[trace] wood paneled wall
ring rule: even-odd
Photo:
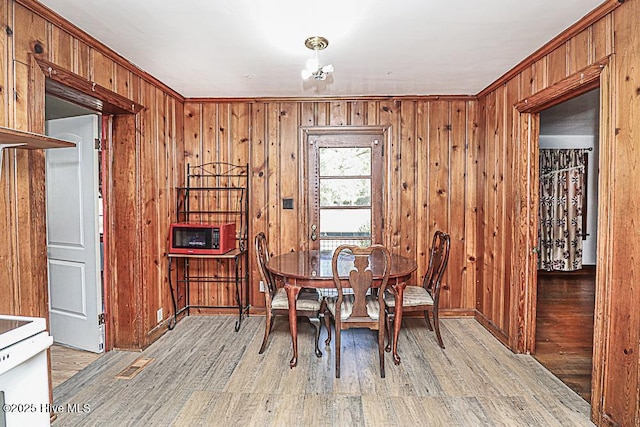
[[[640,254],[640,230],[637,225],[640,214],[640,190],[636,184],[640,179],[640,35],[637,24],[640,20],[640,0],[626,2],[611,14],[615,37],[611,36],[614,54],[606,76],[610,110],[602,113],[607,125],[604,131],[608,134],[607,159],[608,178],[600,187],[600,193],[606,196],[605,202],[609,207],[608,214],[598,228],[598,235],[602,240],[597,259],[608,272],[598,279],[596,322],[596,356],[601,362],[595,370],[597,381],[595,388],[604,397],[593,406],[593,413],[605,421],[619,425],[640,425],[640,285],[640,270],[637,265]]]
[[[634,25],[640,18],[640,0],[623,2],[606,1],[599,15],[595,12],[534,54],[520,65],[479,94],[480,145],[478,182],[479,216],[477,251],[481,256],[478,276],[477,301],[478,319],[513,350],[523,352],[533,350],[532,334],[535,330],[535,254],[532,250],[537,244],[537,207],[534,202],[537,195],[538,111],[520,114],[514,106],[543,94],[550,104],[564,100],[568,94],[561,89],[582,80],[582,71],[600,67],[601,102],[598,248],[596,321],[595,325],[592,417],[600,425],[640,425],[640,300],[638,269],[634,267],[639,256],[637,219],[639,194],[635,184],[640,177],[637,148],[638,142],[640,91],[640,36]]]
[[[535,208],[531,199],[537,149],[530,136],[537,134],[537,115],[522,116],[513,106],[602,61],[607,64],[602,71],[602,133],[609,141],[601,155],[600,197],[601,217],[599,233],[593,416],[598,424],[638,425],[640,418],[640,294],[635,260],[640,256],[637,243],[638,191],[637,141],[640,70],[640,37],[635,27],[640,17],[640,0],[604,2],[613,12],[589,16],[501,78],[473,99],[428,97],[420,98],[332,100],[187,100],[33,0],[0,0],[0,99],[0,125],[39,133],[44,130],[42,78],[34,78],[31,56],[35,54],[146,107],[139,114],[112,116],[106,167],[109,180],[106,184],[107,284],[109,341],[114,347],[143,348],[165,329],[154,317],[161,306],[166,316],[172,310],[166,275],[167,229],[175,214],[175,187],[183,184],[184,165],[218,160],[250,165],[250,237],[265,230],[275,253],[305,248],[307,232],[299,226],[299,210],[281,210],[281,198],[292,198],[299,208],[304,200],[304,189],[299,130],[300,126],[387,126],[392,140],[385,171],[388,208],[384,239],[394,252],[416,257],[419,267],[417,281],[426,269],[427,248],[434,228],[444,229],[452,234],[452,251],[443,298],[444,312],[476,315],[496,336],[516,351],[527,351],[535,314],[527,302],[532,299],[530,251],[535,244]],[[44,152],[11,149],[5,153],[0,184],[0,313],[47,316],[46,280]],[[196,292],[197,303],[229,303],[230,289]],[[252,259],[251,302],[258,312],[263,304]]]
[[[110,120],[113,129],[104,148],[108,181],[103,184],[106,205],[105,216],[106,289],[108,342],[112,347],[140,349],[153,341],[157,323],[156,310],[162,307],[166,317],[171,310],[166,271],[167,230],[175,205],[174,190],[182,176],[183,166],[182,129],[183,99],[176,93],[34,1],[0,0],[0,18],[3,29],[0,33],[0,125],[40,133],[44,132],[44,77],[31,57],[39,56],[97,85],[145,107],[139,114],[117,115]],[[0,239],[0,313],[48,317],[44,152],[40,150],[7,150],[4,155],[0,191],[1,231]]]
[[[47,314],[46,282],[47,278],[46,261],[43,265],[39,260],[46,257],[46,240],[44,216],[44,179],[38,180],[39,171],[44,172],[44,156],[41,151],[9,150],[3,155],[2,188],[0,198],[2,229],[0,236],[0,292],[3,296],[0,300],[0,311],[4,313],[22,313],[26,315],[43,316]],[[45,39],[45,22],[25,15],[22,10],[14,11],[11,3],[3,1],[0,6],[3,29],[0,33],[0,54],[3,60],[3,66],[0,70],[1,99],[0,106],[0,125],[28,131],[31,120],[42,119],[43,110],[38,118],[31,115],[28,99],[30,53],[34,40]],[[13,19],[21,22],[26,30],[10,36],[3,28],[12,28]],[[35,283],[44,283],[44,287],[29,286]],[[28,283],[24,289],[19,283]]]
[[[481,247],[482,259],[477,293],[478,301],[477,308],[482,317],[482,321],[512,348],[525,351],[523,331],[517,329],[520,322],[514,315],[526,320],[529,315],[524,304],[525,290],[520,286],[525,278],[517,275],[521,260],[536,255],[531,251],[536,245],[536,233],[530,234],[530,228],[537,226],[529,223],[532,210],[537,207],[530,205],[529,194],[525,192],[531,178],[530,173],[537,163],[537,146],[527,145],[530,141],[520,141],[520,136],[535,129],[523,129],[518,111],[514,108],[515,104],[548,88],[592,65],[600,62],[612,53],[612,15],[607,15],[563,42],[556,42],[557,47],[523,64],[518,72],[487,89],[479,96],[481,128],[480,180],[479,193],[481,215],[478,242]],[[525,244],[521,248],[513,244],[524,240]],[[537,122],[532,122],[529,126],[537,126]]]
[[[385,180],[385,196],[388,203],[384,243],[390,246],[393,252],[416,258],[419,266],[416,281],[425,273],[431,236],[437,227],[452,235],[452,251],[442,299],[444,312],[468,315],[473,313],[475,303],[476,237],[476,200],[475,196],[477,151],[476,122],[477,102],[470,98],[426,98],[419,99],[295,100],[259,100],[245,101],[187,100],[184,108],[185,162],[192,164],[220,161],[250,165],[250,242],[256,233],[265,231],[273,254],[306,249],[308,234],[303,226],[305,190],[300,127],[388,126],[391,136],[391,152],[386,155]],[[203,290],[195,296],[194,304],[233,303],[233,294],[230,289],[223,293],[218,290]],[[258,288],[259,278],[251,252],[251,303],[253,307],[264,308],[264,299]],[[294,198],[295,210],[281,210],[282,198]]]

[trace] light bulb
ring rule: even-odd
[[[301,77],[305,80],[306,80],[310,78],[312,74],[312,72],[307,69],[305,69],[301,71]]]
[[[332,64],[329,64],[322,67],[322,72],[325,73],[330,73],[334,72],[334,68]]]

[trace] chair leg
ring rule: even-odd
[[[433,331],[433,328],[430,321],[429,316],[429,312],[430,311],[426,310],[424,312],[424,317],[427,324],[428,329],[431,331]]]
[[[325,346],[330,346],[331,339],[332,337],[330,325],[331,321],[330,315],[325,311],[324,316],[323,314],[325,326],[328,334],[327,340],[326,338],[325,342]]]
[[[263,340],[261,347],[259,351],[259,354],[261,354],[265,351],[270,333],[270,331],[273,325],[274,319],[274,317],[270,311],[268,311],[266,316],[265,323],[265,332]]]
[[[386,330],[387,344],[385,348],[385,352],[390,352],[392,347],[391,336],[391,327],[393,315],[391,314],[386,314],[385,319],[386,317]]]
[[[335,371],[335,376],[336,378],[340,378],[340,354],[341,340],[341,336],[340,329],[338,329],[338,325],[336,323],[336,328],[335,335],[336,333],[335,354],[335,364],[336,362]]]
[[[442,340],[440,332],[439,323],[438,311],[435,307],[433,311],[434,325],[437,340],[439,345],[442,349],[445,349],[445,347]]]
[[[320,319],[319,317],[315,317],[311,318],[310,316],[309,320],[311,324],[315,329],[315,353],[317,357],[322,357],[322,353],[319,348],[319,341],[321,325]]]
[[[385,378],[384,356],[384,331],[380,329],[379,328],[378,335],[378,348],[379,352],[380,368],[380,372],[381,378]],[[380,325],[383,326],[384,328],[384,325]]]

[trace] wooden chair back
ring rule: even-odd
[[[255,249],[258,268],[261,277],[264,284],[267,308],[270,309],[270,303],[277,291],[276,283],[274,278],[270,271],[265,267],[270,258],[270,254],[267,241],[264,232],[259,232],[255,237]]]
[[[434,302],[434,306],[438,307],[442,279],[448,263],[450,248],[450,235],[441,231],[436,231],[434,234],[430,251],[428,270],[423,279],[423,286],[432,297]]]
[[[279,293],[274,275],[266,267],[270,259],[270,254],[266,238],[264,232],[259,232],[255,237],[255,249],[258,268],[261,277],[264,284],[265,306],[266,310],[265,321],[265,332],[259,354],[263,353],[267,346],[269,336],[276,316],[289,316],[290,311],[285,291],[281,288]],[[310,322],[315,329],[315,353],[317,357],[323,356],[318,345],[320,330],[320,312],[323,307],[320,301],[320,295],[315,289],[310,292],[302,291],[296,303],[297,313],[298,316],[308,317]],[[292,327],[290,327],[294,344],[294,355],[290,364],[292,368],[297,362],[297,323]],[[305,304],[300,304],[301,299]]]
[[[388,249],[382,245],[373,245],[366,247],[351,245],[341,245],[334,252],[332,259],[332,269],[334,282],[338,292],[336,306],[341,307],[344,300],[343,280],[346,275],[354,297],[354,302],[351,316],[346,322],[359,322],[371,320],[367,313],[366,298],[367,294],[377,295],[382,317],[384,317],[384,294],[389,278],[391,259]],[[382,263],[382,277],[376,278],[378,284],[374,285],[374,279],[371,267],[372,262]],[[336,320],[339,324],[345,321]]]
[[[381,378],[385,378],[384,361],[384,341],[386,318],[384,294],[389,279],[391,264],[391,257],[388,249],[381,245],[372,245],[368,247],[362,247],[351,245],[341,245],[334,252],[332,259],[332,270],[334,282],[338,292],[337,299],[334,306],[328,305],[328,310],[333,316],[335,324],[336,338],[335,350],[336,366],[335,370],[336,378],[340,378],[341,330],[352,328],[367,328],[378,331],[378,349]],[[343,308],[343,304],[351,304],[351,296],[345,297],[343,286],[343,281],[346,277],[353,294],[353,304]],[[379,276],[373,277],[373,269]],[[345,318],[341,319],[345,310]]]

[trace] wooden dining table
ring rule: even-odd
[[[287,294],[289,307],[289,322],[292,340],[293,356],[290,362],[290,368],[296,367],[298,354],[297,339],[297,321],[296,300],[301,288],[336,289],[332,273],[331,259],[333,254],[329,251],[310,250],[284,253],[271,258],[265,267],[273,274],[278,286],[283,286]],[[410,258],[392,254],[388,287],[393,290],[396,305],[392,348],[394,364],[400,364],[400,358],[397,352],[397,343],[402,317],[402,305],[404,288],[408,279],[417,268],[416,261]],[[374,284],[381,279],[384,262],[380,253],[372,255],[370,263],[374,278]],[[340,262],[339,267],[339,275],[345,287],[349,287],[348,274],[350,267],[348,262]]]

